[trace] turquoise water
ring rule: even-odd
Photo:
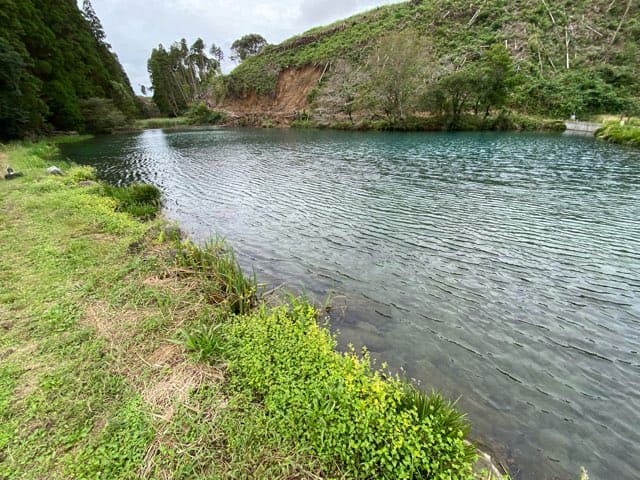
[[[373,355],[428,388],[437,387],[458,400],[461,408],[469,413],[475,437],[493,447],[518,479],[577,478],[581,464],[588,469],[592,479],[634,479],[640,473],[640,151],[600,143],[591,138],[536,134],[416,134],[307,131],[209,129],[172,132],[154,130],[63,146],[64,154],[78,162],[97,166],[100,176],[113,183],[153,182],[164,190],[167,216],[177,220],[196,240],[220,233],[238,250],[244,266],[254,266],[260,278],[278,286],[279,282],[322,299],[331,292],[334,306],[332,326],[340,331],[340,343],[366,344]]]

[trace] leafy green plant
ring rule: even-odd
[[[227,307],[231,313],[247,313],[257,302],[257,283],[254,272],[250,278],[244,275],[232,249],[221,238],[217,238],[200,247],[188,241],[178,243],[176,261],[181,266],[199,273],[202,280],[202,287],[210,303]]]
[[[464,438],[468,429],[463,416],[454,412],[451,404],[436,395],[425,398],[409,392],[401,382],[372,369],[368,356],[360,358],[353,351],[343,354],[335,352],[335,340],[328,331],[317,323],[317,310],[305,301],[293,300],[290,306],[271,309],[263,308],[251,315],[240,317],[225,327],[228,342],[225,358],[229,366],[235,388],[249,392],[263,403],[269,415],[279,420],[276,427],[282,436],[298,444],[308,446],[329,470],[337,470],[353,478],[438,478],[471,479],[471,463],[475,455],[472,447],[465,445]]]
[[[108,134],[113,132],[117,128],[126,126],[130,123],[126,116],[117,108],[113,100],[102,98],[90,98],[80,102],[80,110],[84,118],[86,132],[101,134]]]
[[[199,103],[199,104],[192,106],[188,111],[186,115],[190,124],[199,125],[216,125],[224,122],[228,115],[223,112],[210,110],[205,103]]]
[[[95,181],[97,173],[94,167],[88,166],[78,166],[70,169],[67,173],[68,178],[74,183],[82,181]]]
[[[202,323],[188,330],[182,330],[180,333],[181,340],[184,345],[186,350],[192,354],[197,361],[216,361],[224,351],[225,340],[221,333],[221,324],[210,324]]]

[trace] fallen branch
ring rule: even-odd
[[[545,0],[541,0],[544,5],[553,23],[553,25],[556,25],[556,22],[554,17],[548,5]]]
[[[608,44],[612,45],[616,38],[624,22],[629,11],[631,6],[632,0],[629,0],[627,6],[619,24],[616,30],[613,35],[611,40]]]

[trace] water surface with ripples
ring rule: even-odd
[[[238,251],[244,265],[255,267],[259,278],[322,298],[331,291],[337,307],[332,322],[342,344],[366,345],[373,354],[428,388],[435,387],[455,398],[471,418],[474,435],[500,452],[517,479],[577,478],[580,465],[587,467],[592,479],[636,479],[640,471],[640,151],[601,143],[592,138],[542,134],[444,133],[359,133],[312,131],[205,129],[169,132],[153,130],[63,146],[63,153],[79,163],[95,165],[101,177],[115,184],[143,181],[157,184],[165,194],[166,212],[199,241],[216,234],[226,237]]]

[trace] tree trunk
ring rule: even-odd
[[[627,6],[619,24],[611,39],[609,43],[611,45],[613,44],[623,24],[630,9],[633,0],[629,0],[627,4]]]

